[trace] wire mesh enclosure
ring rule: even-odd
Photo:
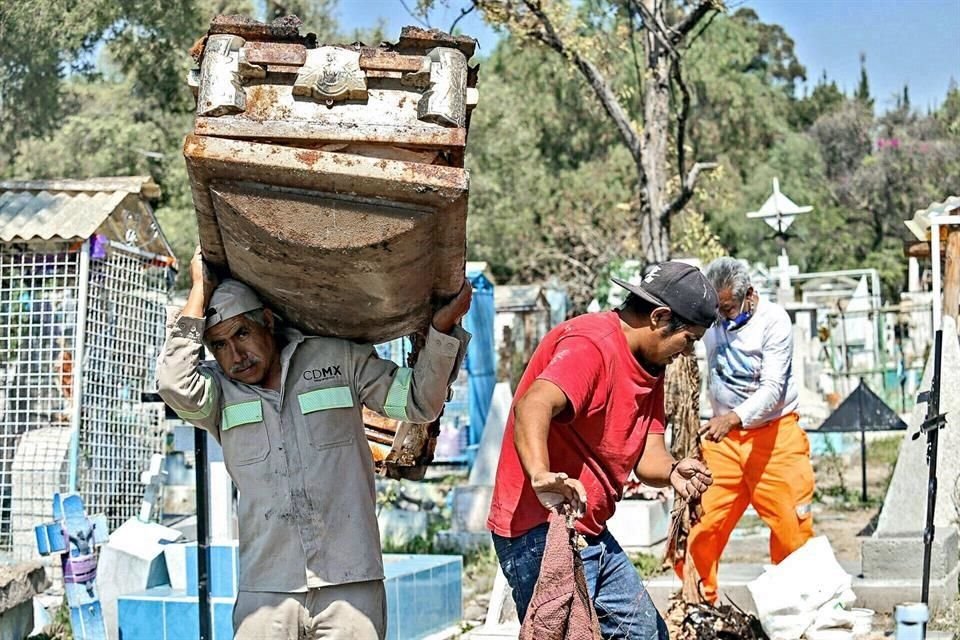
[[[77,484],[91,513],[105,513],[112,529],[138,512],[144,489],[139,475],[147,469],[151,455],[161,452],[164,434],[163,403],[143,403],[142,394],[155,390],[154,373],[157,357],[164,341],[165,305],[167,301],[167,268],[151,263],[151,256],[135,253],[114,243],[104,260],[90,260],[86,316],[85,352],[83,371],[82,411],[77,462]]]
[[[162,259],[128,246],[96,236],[92,241],[77,243],[32,242],[0,244],[0,549],[18,559],[35,556],[33,527],[50,519],[53,492],[78,490],[91,513],[105,513],[112,529],[138,512],[144,489],[139,476],[147,468],[151,454],[162,452],[164,434],[163,405],[141,401],[144,393],[154,390],[154,365],[163,341],[164,307],[168,298],[169,269]]]
[[[66,456],[72,431],[73,365],[75,354],[80,284],[80,252],[64,244],[31,247],[5,245],[0,248],[0,389],[4,410],[0,419],[0,546],[6,551],[13,551],[14,534],[20,547],[32,540],[32,526],[50,518],[50,500],[54,492],[67,488],[69,479]],[[15,555],[19,557],[32,555],[30,549],[21,549]]]

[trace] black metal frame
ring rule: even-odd
[[[204,430],[195,427],[194,433],[197,524],[197,567],[198,591],[199,640],[212,640],[212,626],[209,595],[209,569],[208,546],[209,517],[208,513],[207,470],[208,466],[207,443],[208,433]]]
[[[935,516],[937,489],[937,467],[939,432],[946,424],[946,415],[940,412],[942,348],[943,332],[939,328],[935,334],[933,370],[930,390],[919,394],[917,402],[927,402],[926,416],[917,433],[913,434],[912,439],[915,440],[925,433],[927,437],[927,448],[926,457],[929,470],[925,527],[923,536],[924,548],[921,595],[921,601],[925,604],[929,604],[930,567],[935,531],[934,516]]]

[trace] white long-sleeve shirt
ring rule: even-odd
[[[708,390],[714,416],[719,416],[733,411],[738,415],[744,427],[755,427],[796,411],[798,406],[798,394],[792,371],[793,342],[792,325],[787,312],[777,304],[762,299],[758,304],[753,317],[741,328],[731,331],[718,324],[706,331],[704,339],[708,360]]]

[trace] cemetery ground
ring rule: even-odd
[[[859,566],[860,536],[869,535],[877,519],[896,459],[902,435],[874,439],[867,444],[868,501],[861,501],[861,471],[859,446],[853,447],[850,454],[831,452],[813,458],[817,485],[813,510],[816,534],[828,537],[838,560],[843,564]],[[428,511],[426,533],[398,544],[385,543],[383,551],[398,553],[439,553],[433,542],[436,533],[449,528],[451,520],[450,508],[447,499],[452,488],[465,483],[465,478],[460,474],[432,470],[425,482],[388,481],[386,491],[381,484],[381,503],[386,506]],[[466,553],[463,557],[463,619],[460,630],[464,633],[483,623],[497,567],[496,557],[491,548]],[[768,561],[768,537],[765,524],[749,510],[741,521],[725,552],[722,562],[764,563]],[[634,564],[645,579],[665,571],[661,566],[662,544],[643,552],[632,553]],[[935,613],[929,629],[955,632],[960,630],[960,598],[949,609]],[[874,638],[892,637],[893,623],[892,612],[878,611],[874,621]],[[65,609],[56,617],[52,635],[37,636],[45,640],[67,640],[71,637]],[[919,600],[919,594],[905,594],[904,600]]]
[[[847,454],[831,451],[813,458],[817,484],[813,509],[816,535],[827,535],[838,561],[847,566],[859,566],[861,536],[869,535],[875,525],[897,457],[902,435],[873,439],[867,443],[867,502],[861,500],[861,468],[859,442]],[[464,556],[463,598],[464,631],[482,624],[487,609],[490,591],[497,568],[496,557],[491,550],[471,553]],[[749,509],[742,519],[725,552],[722,562],[768,563],[768,537],[765,524]],[[661,564],[662,544],[645,552],[633,554],[634,564],[645,579],[662,571]],[[929,626],[930,630],[960,631],[960,598],[951,608],[936,613]],[[456,475],[447,475],[424,484],[433,485],[432,490],[442,495],[464,480]],[[892,632],[894,625],[892,612],[878,611],[874,620],[874,629],[880,632]],[[450,519],[440,508],[430,530],[443,530]],[[431,545],[424,540],[414,544],[412,550],[430,551]],[[904,601],[919,600],[918,594],[905,594]],[[883,638],[882,633],[871,637]]]
[[[844,455],[832,452],[814,458],[816,485],[814,512],[816,535],[827,535],[838,561],[845,565],[852,563],[858,567],[860,556],[860,537],[870,535],[874,529],[904,436],[898,435],[883,437],[867,442],[867,501],[863,503],[861,492],[861,463],[859,442],[850,455]],[[949,609],[935,612],[927,629],[960,632],[960,598]],[[874,623],[874,630],[892,631],[894,627],[892,612],[878,611]],[[765,549],[759,548],[730,560],[759,562]],[[954,491],[954,504],[960,506],[959,488],[941,487],[942,491]],[[920,594],[904,594],[904,601],[919,601]],[[922,440],[909,443],[914,446],[925,446]],[[763,526],[757,518],[752,526]],[[740,527],[750,526],[750,522],[741,522]],[[921,495],[916,499],[925,501],[927,496]]]

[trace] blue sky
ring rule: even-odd
[[[782,24],[795,42],[798,58],[807,68],[808,82],[815,82],[824,71],[844,89],[852,92],[859,80],[859,52],[865,53],[868,76],[878,112],[893,107],[893,94],[900,94],[905,83],[909,86],[912,106],[923,109],[940,104],[953,77],[960,82],[960,0],[753,0],[743,4],[753,7],[763,21]]]
[[[781,24],[795,41],[797,56],[807,69],[808,81],[813,84],[824,71],[844,89],[852,92],[859,79],[859,53],[866,54],[868,76],[878,112],[893,106],[893,95],[902,93],[903,85],[908,83],[912,105],[921,109],[941,103],[952,77],[960,81],[960,0],[726,0],[731,7],[747,6],[753,8],[763,21]],[[344,29],[371,26],[379,16],[386,20],[388,37],[397,37],[401,26],[413,23],[400,0],[341,0],[337,18]],[[482,52],[493,50],[497,36],[477,15],[471,14],[459,22],[463,32],[478,38]],[[460,11],[440,8],[431,19],[433,26],[447,28]],[[417,0],[405,0],[408,6],[414,7]]]

